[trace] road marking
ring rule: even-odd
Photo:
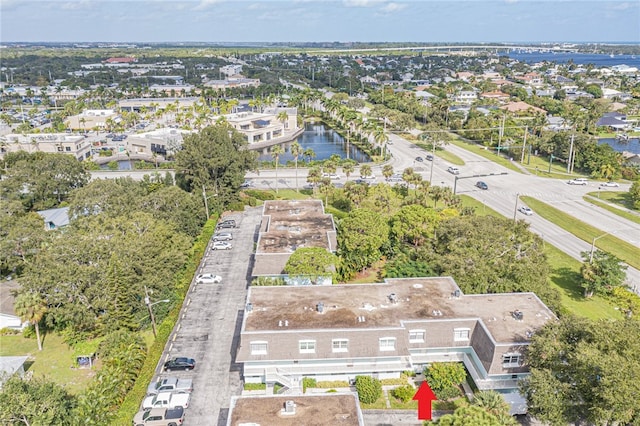
[[[181,323],[179,323],[176,329],[176,333],[180,330],[181,326]]]
[[[177,333],[174,333],[172,340],[172,342],[176,342],[175,341],[177,337]]]
[[[187,306],[186,304],[187,308],[189,306],[191,302],[191,298],[189,298],[187,302]]]

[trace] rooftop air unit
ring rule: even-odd
[[[319,302],[316,306],[316,308],[317,312],[322,313],[323,313],[324,309],[324,305],[323,302]]]

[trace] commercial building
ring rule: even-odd
[[[65,122],[68,129],[79,131],[86,131],[94,129],[105,129],[109,128],[110,123],[117,124],[121,119],[116,111],[111,109],[104,109],[100,110],[85,110],[80,114],[68,117]]]
[[[0,136],[0,158],[4,158],[7,153],[21,151],[55,153],[66,154],[75,156],[79,160],[88,159],[91,155],[91,145],[83,135],[78,135],[63,133],[35,133],[33,134],[11,134]]]
[[[250,146],[257,143],[283,138],[288,134],[293,134],[298,130],[297,125],[297,108],[270,108],[261,113],[248,111],[223,115],[224,119],[234,128],[245,135]],[[281,121],[278,116],[282,112],[286,112],[286,119]]]

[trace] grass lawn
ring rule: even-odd
[[[38,351],[36,340],[22,337],[22,335],[0,336],[0,356],[21,356],[26,355],[30,357],[25,366],[25,370],[33,372],[37,376],[44,375],[55,382],[62,385],[72,394],[77,394],[86,387],[88,383],[95,375],[96,371],[88,369],[78,369],[74,367],[74,351],[64,343],[59,335],[49,333],[44,336],[42,352]]]
[[[504,218],[504,216],[487,206],[483,203],[467,195],[460,195],[462,202],[463,207],[471,207],[475,208],[475,214],[479,216],[493,216],[497,217]]]
[[[455,165],[461,166],[465,164],[464,160],[452,153],[443,148],[438,148],[435,152],[436,155],[444,160],[449,162]],[[416,143],[416,145],[428,152],[432,151],[431,145],[426,143],[420,142],[422,143]]]
[[[389,390],[389,399],[391,407],[391,409],[412,410],[417,410],[418,408],[418,401],[410,400],[406,402],[402,402],[401,400],[397,399],[391,395],[391,393]]]
[[[368,404],[364,403],[360,403],[362,409],[373,409],[382,410],[387,408],[386,405],[386,401],[384,395],[381,395],[374,403]]]
[[[598,193],[590,193],[582,198],[588,202],[598,206],[606,210],[626,219],[634,222],[640,224],[640,214],[635,214],[626,210],[611,206],[609,203],[601,201],[602,197],[599,199],[595,198]]]
[[[628,209],[633,210],[633,203],[631,198],[628,192],[614,191],[602,191],[598,192],[592,192],[588,194],[594,196],[611,203],[617,204]]]
[[[464,141],[459,135],[452,134],[448,141],[452,144],[469,151],[481,156],[487,159],[519,173],[523,173],[521,169],[511,161],[503,157],[498,155],[493,151],[484,147],[471,142]]]
[[[603,298],[596,295],[591,298],[587,298],[583,297],[583,290],[580,286],[581,277],[580,272],[581,263],[552,245],[545,243],[545,250],[551,270],[549,282],[560,291],[562,306],[572,313],[576,315],[593,319],[613,318],[618,319],[622,318],[620,312],[616,310]]]
[[[602,236],[605,232],[579,220],[543,202],[531,197],[523,196],[522,200],[540,216],[552,222],[581,239],[591,244],[594,238],[599,237],[595,246],[604,251],[609,252],[636,269],[640,269],[640,249],[612,235],[608,235]]]

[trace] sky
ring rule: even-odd
[[[419,1],[387,0],[182,0],[0,0],[0,42],[265,42],[576,42],[640,42],[640,1],[592,0],[578,1],[556,0],[450,0],[446,1],[426,0]]]

